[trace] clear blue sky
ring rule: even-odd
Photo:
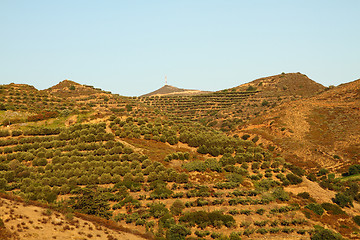
[[[115,1],[67,0],[56,1],[22,0],[0,0],[0,84],[15,83],[25,83],[33,85],[39,89],[45,89],[67,78],[82,84],[87,84],[127,96],[136,96],[152,91],[164,85],[164,76],[168,75],[168,84],[178,87],[205,90],[218,90],[233,87],[260,77],[274,75],[283,72],[302,72],[312,79],[325,85],[336,85],[360,78],[360,0],[243,0],[142,0]]]

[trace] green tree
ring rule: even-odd
[[[166,233],[166,239],[171,240],[184,240],[186,236],[191,234],[191,231],[182,225],[180,225],[176,224],[171,226]]]
[[[149,211],[152,217],[153,216],[155,218],[160,218],[169,213],[169,211],[163,203],[154,203],[150,205],[150,207]]]
[[[83,213],[97,216],[102,217],[109,220],[112,215],[112,212],[108,210],[110,210],[110,206],[107,199],[103,194],[93,191],[89,189],[84,189],[81,196],[79,196],[75,198],[75,203],[71,206],[75,209],[78,210]]]
[[[172,214],[176,216],[181,214],[183,210],[185,207],[184,203],[180,200],[179,199],[177,200],[171,205],[170,210]]]

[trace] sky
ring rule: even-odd
[[[259,78],[289,72],[300,72],[312,79],[326,86],[349,82],[360,78],[360,0],[271,0],[135,0],[64,0],[60,1],[20,0],[0,0],[0,84],[23,83],[32,85],[39,89],[46,89],[65,79],[70,79],[81,84],[85,84],[126,96],[138,96],[155,90],[164,85],[164,79],[166,75],[170,85],[182,88],[213,91],[234,87]]]

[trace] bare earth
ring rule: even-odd
[[[5,199],[0,199],[0,217],[4,222],[7,229],[16,234],[18,238],[13,239],[39,240],[68,239],[81,240],[85,239],[134,240],[141,240],[145,238],[131,234],[112,230],[75,217],[74,217],[72,221],[67,221],[63,215],[55,212],[50,214],[45,214],[45,209],[38,207],[29,205],[25,206],[23,203],[15,202]],[[4,236],[0,236],[1,240]]]

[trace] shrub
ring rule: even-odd
[[[322,170],[321,168],[317,174],[318,176],[322,176],[328,174],[329,172],[329,170],[324,168],[322,168]]]
[[[13,138],[15,136],[19,136],[23,134],[24,133],[20,130],[13,130],[11,134],[12,134]]]
[[[261,106],[269,106],[269,102],[267,100],[263,100],[261,104],[263,105]]]
[[[346,212],[345,212],[337,205],[329,203],[322,203],[321,205],[325,210],[334,215],[346,214]]]
[[[207,231],[201,231],[197,230],[193,233],[196,233],[194,234],[201,238],[205,237],[206,236],[210,235],[210,231],[206,230]]]
[[[343,176],[347,176],[359,174],[360,172],[360,164],[356,164],[351,166],[350,165],[348,172],[343,174]]]
[[[4,221],[0,218],[0,229],[4,229],[5,227]]]
[[[75,202],[72,206],[72,208],[76,209],[83,213],[87,214],[94,215],[108,219],[112,216],[112,212],[108,210],[110,210],[110,206],[106,197],[103,195],[88,189],[84,189],[83,191],[82,189],[82,195],[75,198],[74,197]]]
[[[254,224],[256,226],[261,226],[259,227],[267,226],[265,225],[269,222],[266,220],[264,221],[255,221]]]
[[[213,239],[217,239],[221,237],[222,235],[222,233],[214,232],[212,233],[211,234],[211,238]]]
[[[355,216],[353,217],[353,221],[358,225],[360,226],[360,215]]]
[[[241,236],[240,238],[241,235],[241,232],[231,232],[229,236],[229,240],[241,240]]]
[[[257,210],[256,209],[256,213],[260,215],[263,215],[265,213],[265,209],[261,208]]]
[[[185,207],[184,203],[180,200],[175,200],[173,204],[171,205],[170,210],[173,215],[180,215]]]
[[[255,229],[249,228],[248,228],[244,230],[243,235],[248,236],[249,236],[255,232]]]
[[[166,239],[171,240],[184,240],[186,236],[191,234],[191,231],[182,225],[180,225],[176,224],[171,226],[166,233]]]
[[[319,228],[320,229],[315,229],[314,233],[310,236],[311,240],[341,240],[343,239],[341,235],[330,230],[329,229]]]
[[[197,224],[199,226],[206,226],[210,225],[216,227],[220,221],[227,227],[231,227],[235,224],[235,220],[232,216],[223,214],[222,212],[218,211],[209,212],[201,211],[197,211],[195,212],[188,212],[183,215],[179,220],[181,222],[188,222],[193,224]]]
[[[286,177],[291,184],[295,185],[301,183],[302,181],[301,177],[298,176],[292,173],[290,173],[286,175]]]
[[[10,132],[7,130],[0,130],[0,137],[5,137],[10,136]]]
[[[268,230],[264,228],[260,228],[256,230],[257,233],[264,234],[268,233]]]
[[[149,211],[152,217],[153,216],[155,218],[159,218],[169,213],[169,211],[164,204],[160,203],[154,203],[150,205],[150,207]]]
[[[332,199],[332,201],[341,207],[353,207],[353,205],[351,197],[348,196],[343,193],[338,193],[334,196],[336,197]]]
[[[324,212],[324,211],[323,207],[320,204],[312,203],[305,206],[305,208],[306,208],[313,211],[315,213],[321,216]]]
[[[309,199],[310,198],[310,194],[307,192],[301,192],[303,193],[299,193],[296,195],[304,199]]]
[[[0,189],[5,189],[8,183],[8,181],[4,178],[0,178]]]
[[[226,177],[229,182],[241,183],[243,182],[243,178],[240,174],[234,173],[230,173],[232,174],[228,174]]]
[[[281,201],[286,201],[290,200],[290,197],[288,193],[286,192],[281,188],[276,188],[272,194],[275,199],[277,199]]]
[[[241,138],[244,140],[246,140],[250,138],[250,135],[246,134],[244,134]]]
[[[240,209],[240,214],[242,214],[247,215],[247,216],[251,214],[252,212],[253,211],[249,210],[242,209],[241,211]]]

